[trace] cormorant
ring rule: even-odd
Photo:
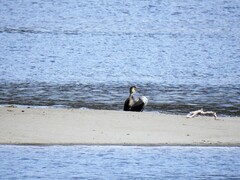
[[[124,104],[124,111],[131,111],[142,112],[147,104],[148,103],[148,99],[144,96],[142,96],[136,100],[134,99],[133,95],[136,91],[136,86],[131,86],[130,88],[130,92],[129,96],[126,100]]]

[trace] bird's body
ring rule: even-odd
[[[148,99],[144,96],[142,96],[136,100],[135,99],[133,96],[133,95],[136,91],[136,87],[135,86],[131,86],[133,87],[130,87],[130,92],[129,96],[126,100],[124,104],[124,111],[131,111],[142,112],[147,104],[148,103]]]

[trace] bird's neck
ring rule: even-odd
[[[132,106],[133,105],[135,101],[134,100],[133,93],[130,93],[129,98],[129,106]]]

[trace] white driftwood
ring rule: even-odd
[[[194,111],[193,111],[186,115],[188,116],[185,117],[190,118],[192,118],[198,115],[198,114],[203,115],[209,115],[207,114],[212,115],[216,118],[214,119],[217,120],[217,116],[216,112],[210,111],[203,111],[203,109],[198,110]]]

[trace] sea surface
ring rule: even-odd
[[[194,0],[130,0],[86,0],[82,1],[68,0],[13,0],[0,0],[0,105],[40,106],[49,107],[103,109],[122,110],[125,99],[128,97],[129,87],[135,85],[138,89],[136,96],[144,95],[149,98],[149,103],[145,110],[178,114],[182,114],[201,108],[229,116],[240,116],[240,0]],[[186,179],[235,180],[240,179],[240,147],[169,147],[107,146],[16,146],[0,145],[0,179],[132,179]]]
[[[0,145],[0,177],[4,179],[65,179],[128,179],[161,179],[184,180],[188,179],[195,180],[240,180],[240,147],[150,147],[126,146],[6,146]]]
[[[67,0],[38,0],[16,1],[0,0],[0,105],[54,106],[58,107],[123,110],[124,100],[128,97],[129,87],[133,85],[137,86],[139,91],[137,95],[145,95],[150,101],[145,111],[154,111],[172,113],[184,113],[201,108],[213,111],[223,115],[240,116],[240,0],[227,0],[173,0],[169,1],[165,0],[87,0],[83,1]]]

